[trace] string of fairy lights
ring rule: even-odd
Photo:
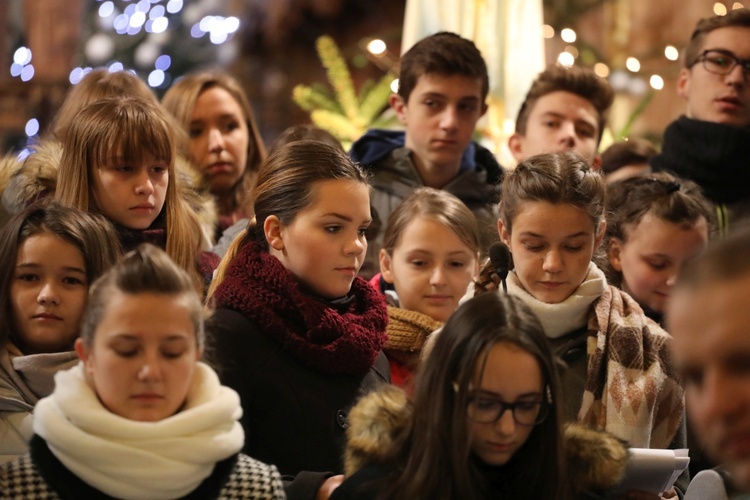
[[[134,63],[144,74],[145,79],[152,88],[166,88],[172,81],[170,70],[174,57],[168,53],[167,46],[176,25],[190,26],[189,35],[195,39],[205,38],[210,44],[221,46],[232,40],[241,27],[238,17],[210,14],[222,10],[221,0],[107,0],[97,0],[97,31],[86,40],[83,49],[86,61],[93,65],[107,67],[111,72],[127,70],[122,62],[112,59],[116,49],[116,37],[140,37],[133,54]],[[596,62],[592,69],[600,76],[607,79],[616,91],[640,95],[651,89],[659,91],[664,87],[664,78],[658,74],[644,75],[641,71],[641,63],[636,56],[628,56],[625,61],[625,68],[612,68],[604,62]],[[563,66],[573,66],[580,55],[575,45],[578,37],[573,28],[563,28],[557,33],[551,25],[544,25],[541,32],[546,39],[554,39],[557,35],[566,45],[555,60]],[[35,77],[32,50],[21,45],[14,52],[10,69],[10,75],[26,83]],[[361,43],[370,59],[381,67],[388,69],[395,64],[397,59],[389,54],[386,42],[376,38],[368,38]],[[73,67],[69,75],[70,84],[76,85],[93,67],[89,65]],[[40,128],[39,121],[34,117],[26,123],[25,132],[30,140],[36,138]],[[679,51],[673,44],[664,47],[664,57],[671,62],[679,60]],[[716,2],[712,11],[717,15],[726,15],[729,9],[724,3]],[[744,8],[743,2],[733,2],[732,9]],[[397,90],[399,80],[395,79],[391,85],[393,92]]]
[[[206,41],[206,45],[213,45],[219,49],[215,58],[218,62],[230,60],[235,56],[236,48],[230,42],[240,29],[240,18],[220,15],[226,9],[223,0],[96,0],[91,8],[94,20],[90,35],[86,39],[81,48],[81,58],[86,64],[74,67],[69,74],[69,82],[74,86],[94,67],[106,67],[110,72],[130,71],[141,76],[153,89],[165,89],[173,82],[170,70],[173,66],[175,51],[185,48],[185,36]],[[32,50],[26,46],[20,46],[15,49],[10,68],[11,76],[25,82],[33,81],[35,74]],[[30,144],[39,138],[40,124],[37,118],[32,118],[25,124],[25,133]],[[133,69],[117,58],[118,48],[124,47],[132,52]],[[25,149],[21,154],[29,154]]]

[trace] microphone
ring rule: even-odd
[[[503,242],[496,242],[491,245],[489,249],[489,258],[495,272],[501,280],[503,291],[507,293],[506,279],[511,265],[511,254],[509,248]]]

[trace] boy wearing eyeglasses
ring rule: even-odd
[[[724,16],[716,16],[699,21],[683,54],[683,65],[677,83],[677,93],[687,101],[686,114],[667,127],[664,136],[662,153],[651,159],[651,166],[656,171],[669,171],[698,183],[708,198],[717,204],[721,229],[727,230],[730,220],[733,226],[737,217],[750,215],[750,10],[742,8],[733,10]]]

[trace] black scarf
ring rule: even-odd
[[[668,171],[680,177],[692,180],[702,188],[707,198],[716,203],[729,205],[737,203],[750,201],[750,128],[745,128],[692,119],[682,116],[666,128],[662,152],[650,160],[654,171]]]
[[[166,251],[167,239],[166,214],[166,208],[164,208],[153,222],[149,228],[141,230],[128,228],[110,220],[118,234],[123,252],[127,252],[132,250],[143,243],[150,243]]]

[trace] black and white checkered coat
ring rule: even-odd
[[[279,473],[275,466],[265,464],[240,453],[227,481],[223,485],[219,485],[209,498],[201,494],[201,498],[232,499],[265,499],[274,500],[286,498]],[[91,491],[72,496],[68,493],[60,493],[47,482],[34,463],[29,454],[3,465],[0,469],[0,499],[45,500],[72,498],[91,498]],[[101,492],[96,498],[111,498]],[[68,490],[75,489],[75,485],[69,484]],[[189,494],[186,499],[194,498],[194,494]]]

